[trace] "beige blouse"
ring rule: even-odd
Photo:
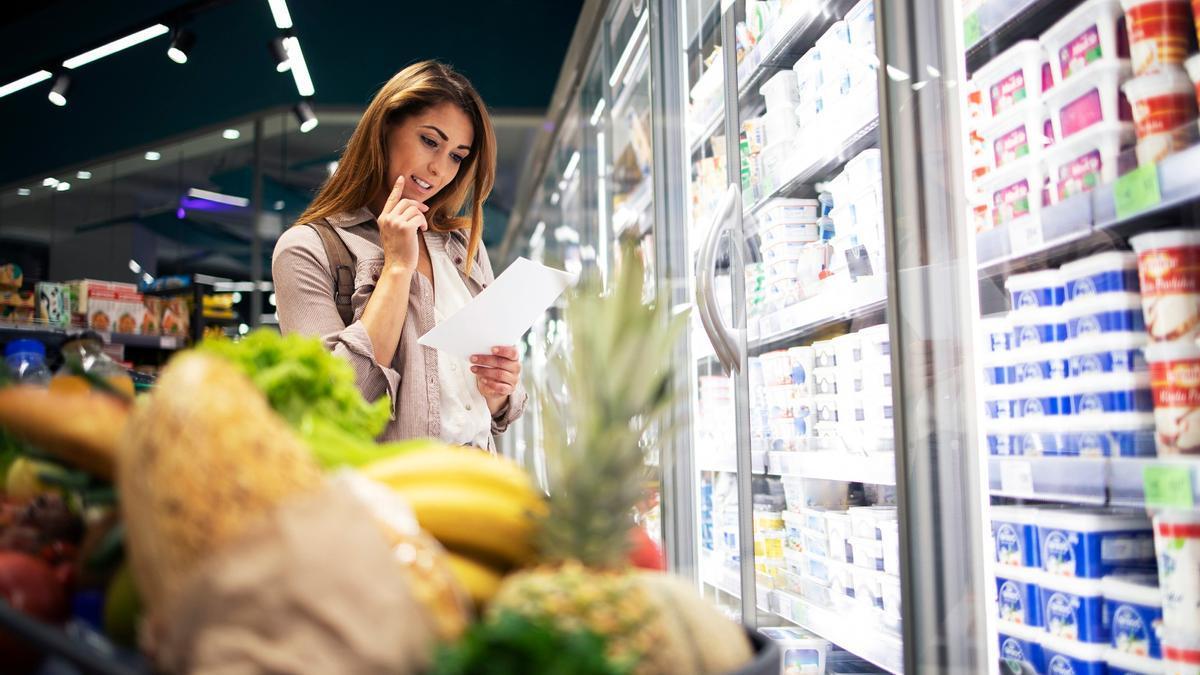
[[[367,208],[335,215],[328,220],[355,258],[354,321],[348,326],[343,325],[334,303],[332,273],[319,235],[309,227],[291,227],[280,236],[273,253],[272,270],[281,332],[319,336],[331,351],[351,364],[359,390],[370,401],[387,394],[392,404],[392,418],[379,440],[388,441],[417,437],[443,438],[440,381],[437,350],[419,345],[417,340],[434,326],[434,287],[423,274],[414,274],[400,344],[389,368],[377,364],[369,336],[360,319],[384,264],[376,220]],[[428,233],[445,241],[436,249],[451,257],[472,297],[482,291],[495,278],[485,249],[481,246],[469,276],[464,273],[468,237],[461,230],[448,233]],[[492,434],[502,433],[524,410],[528,396],[520,383],[507,403],[492,419]],[[489,450],[495,452],[495,438],[489,437]]]

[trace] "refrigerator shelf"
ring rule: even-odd
[[[964,44],[968,74],[972,74],[992,58],[1022,39],[1035,39],[1047,28],[1078,4],[1056,0],[986,0],[978,9],[964,17]]]
[[[694,155],[703,149],[704,144],[715,134],[720,130],[724,121],[724,107],[718,106],[701,128],[700,132],[689,140],[690,155]]]
[[[1188,473],[1192,487],[1192,504],[1200,504],[1200,463],[1193,459],[1076,457],[989,457],[989,491],[994,496],[1080,504],[1156,508],[1155,504],[1147,504],[1144,484],[1146,468],[1171,468]]]
[[[879,485],[895,485],[895,452],[882,452],[871,454],[858,454],[842,451],[771,451],[767,453],[767,473],[775,475],[835,481],[856,482]]]
[[[864,318],[886,310],[887,300],[886,280],[879,275],[855,281],[844,278],[830,282],[817,294],[800,302],[761,317],[751,324],[748,338],[750,354],[754,356],[779,348],[795,346],[814,334],[835,324]],[[847,298],[851,298],[852,305],[848,306]]]
[[[776,606],[776,615],[826,639],[843,649],[852,653],[891,673],[899,675],[903,672],[903,650],[900,636],[890,628],[880,623],[877,618],[858,611],[842,611],[824,608],[787,591],[777,590],[772,593]]]
[[[1116,217],[1113,184],[1102,185],[1091,191],[1075,196],[1042,210],[1040,225],[1032,229],[1033,237],[1022,243],[1013,242],[1013,231],[1006,226],[977,234],[976,243],[980,277],[993,277],[1008,274],[1111,248],[1113,241],[1144,230],[1179,225],[1181,209],[1190,209],[1200,204],[1200,144],[1166,157],[1159,163],[1157,169],[1161,200],[1156,206],[1124,218]]]
[[[701,471],[736,473],[737,469],[736,456],[731,452],[726,452],[717,457],[712,453],[697,454],[697,467]],[[763,474],[769,473],[769,453],[764,451],[752,451],[751,456],[752,473]]]
[[[180,336],[146,335],[117,333],[76,328],[64,328],[40,324],[5,323],[0,323],[0,338],[15,339],[35,339],[50,344],[61,344],[69,339],[91,333],[98,336],[104,344],[120,344],[130,347],[167,350],[175,350],[184,347],[186,340]]]
[[[738,571],[721,564],[714,558],[712,552],[702,552],[701,579],[704,584],[740,600],[740,577]],[[766,588],[760,583],[756,584],[757,605],[761,611],[773,613],[771,609],[771,595],[773,591]]]

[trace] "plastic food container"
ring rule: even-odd
[[[1060,380],[1066,378],[1067,370],[1066,343],[1054,343],[1050,344],[1039,345],[1019,350],[1013,354],[1013,372],[1016,382],[1021,383],[1048,380]]]
[[[853,536],[865,539],[878,540],[882,538],[881,528],[883,523],[888,521],[896,522],[898,517],[897,507],[891,506],[868,506],[866,507],[851,507],[848,512],[850,517]]]
[[[1015,396],[1012,402],[1012,416],[1018,418],[1038,418],[1070,415],[1071,411],[1071,399],[1067,382],[1049,381],[1015,385]],[[1022,445],[1020,454],[1026,454],[1024,445]]]
[[[811,347],[803,346],[788,349],[786,353],[790,364],[791,374],[791,382],[796,385],[808,387],[811,391],[811,372],[813,368],[813,351]]]
[[[803,543],[803,551],[824,558],[829,558],[829,546],[828,537],[823,533],[810,530],[804,530]]]
[[[1027,101],[1039,99],[1044,88],[1042,64],[1046,61],[1041,45],[1035,40],[1025,40],[1018,43],[994,58],[975,73],[974,80],[984,94],[985,108],[992,118],[1001,116]]]
[[[1060,271],[1065,285],[1067,301],[1084,297],[1106,293],[1127,292],[1135,292],[1139,291],[1137,271],[1137,254],[1127,251],[1107,251],[1061,265]]]
[[[756,216],[761,230],[774,225],[814,222],[820,217],[820,205],[817,199],[791,199],[775,198],[768,201],[761,207]]]
[[[1068,438],[1063,432],[1064,426],[1071,418],[1063,418],[1067,413],[1063,412],[1058,416],[1047,417],[1044,413],[1040,415],[1032,413],[1019,416],[1008,425],[1010,430],[1009,443],[1011,454],[1025,456],[1046,456],[1069,455]],[[1025,407],[1040,405],[1040,399],[1029,399],[1024,402]],[[1066,403],[1060,398],[1060,405],[1065,410]]]
[[[1011,673],[1045,673],[1045,657],[1040,642],[1043,632],[1026,626],[1002,622],[997,627],[1000,657]]]
[[[1055,82],[1060,86],[1092,64],[1108,62],[1127,56],[1126,34],[1122,24],[1124,16],[1119,0],[1089,0],[1078,7],[1043,33],[1041,40],[1050,58]]]
[[[1046,103],[1050,111],[1056,139],[1061,142],[1096,124],[1121,122],[1132,120],[1132,113],[1120,87],[1131,76],[1131,69],[1127,61],[1115,60],[1094,65],[1087,77],[1075,78],[1062,84],[1047,94]]]
[[[1162,602],[1156,576],[1152,574],[1107,576],[1101,581],[1104,598],[1104,621],[1110,628],[1111,646],[1119,652],[1142,657],[1161,658]]]
[[[986,417],[990,420],[1007,420],[1013,417],[1013,404],[1018,395],[1017,385],[997,385],[983,390],[982,395]]]
[[[831,581],[830,571],[828,559],[805,552],[801,554],[802,558],[802,575],[812,579],[826,586],[830,585]],[[789,558],[789,566],[792,562]]]
[[[1072,380],[1071,411],[1074,415],[1080,416],[1138,412],[1149,413],[1155,409],[1150,385],[1151,379],[1148,373],[1112,373]]]
[[[1139,276],[1146,329],[1152,341],[1167,341],[1200,336],[1200,230],[1172,230],[1140,234],[1130,239],[1130,244],[1138,254]]]
[[[1143,568],[1152,569],[1155,563],[1153,544],[1154,536],[1147,519],[1143,514],[1117,514],[1098,509],[1040,510],[1041,518],[1038,524],[1038,533],[1040,556],[1043,569],[1053,575],[1097,579],[1123,568]]]
[[[898,575],[900,571],[899,538],[899,522],[895,521],[884,521],[879,524],[879,530],[881,534],[880,540],[883,554],[884,570],[888,575]]]
[[[1181,64],[1187,56],[1193,28],[1188,0],[1122,0],[1129,40],[1129,51],[1135,74],[1142,75],[1159,69],[1164,66]]]
[[[882,572],[884,568],[882,545],[879,540],[852,537],[847,541],[852,551],[852,562],[857,567]]]
[[[1016,369],[1013,363],[1014,359],[1006,353],[993,354],[989,353],[983,357],[984,382],[989,385],[1017,384]]]
[[[1063,436],[1065,441],[1065,455],[1089,457],[1152,457],[1156,455],[1154,417],[1147,413],[1126,413],[1122,414],[1086,415],[1075,416],[1062,421]]]
[[[1099,374],[1145,372],[1149,370],[1141,349],[1147,344],[1147,337],[1142,331],[1134,333],[1111,333],[1095,335],[1086,335],[1066,343],[1064,347],[1067,361],[1068,376],[1074,378]]]
[[[1035,568],[1040,567],[1039,548],[1037,532],[1038,511],[1030,507],[1004,506],[991,506],[990,512],[992,536],[994,541],[996,561],[999,565]]]
[[[1150,376],[1153,400],[1158,455],[1163,456],[1200,454],[1200,347],[1192,339],[1166,343],[1153,343],[1146,348],[1146,356],[1150,366]]]
[[[793,551],[800,552],[804,550],[804,544],[806,532],[803,526],[803,517],[798,513],[789,510],[782,513],[785,529],[785,546]]]
[[[1046,575],[1040,578],[1039,594],[1044,625],[1051,636],[1082,642],[1108,644],[1110,640],[1108,627],[1103,620],[1103,597],[1102,582],[1098,579],[1074,578]]]
[[[1158,659],[1135,655],[1113,649],[1109,649],[1106,654],[1107,670],[1107,675],[1161,675],[1165,673],[1164,662]]]
[[[1040,213],[1045,201],[1045,173],[1041,162],[1031,157],[1015,161],[990,175],[984,183],[984,193],[990,201],[994,226],[998,227],[1012,224],[1027,218],[1040,218]]]
[[[988,352],[997,353],[1006,352],[1013,348],[1012,329],[1007,312],[983,317],[979,323],[981,332],[985,337]],[[1039,286],[1039,288],[1049,288],[1049,297],[1053,298],[1054,286]]]
[[[992,122],[984,133],[992,169],[1001,169],[1020,159],[1031,156],[1040,157],[1044,148],[1053,144],[1053,128],[1047,111],[1042,103],[1030,103],[1011,113],[998,117]]]
[[[1010,623],[1036,627],[1044,626],[1042,607],[1039,591],[1039,581],[1042,573],[1038,570],[1019,567],[1007,567],[996,571],[998,619]]]
[[[1010,435],[1007,426],[994,424],[985,432],[985,437],[988,448],[989,455],[994,456],[1009,456],[1014,454],[1010,442]]]
[[[765,386],[792,384],[791,362],[786,351],[775,351],[763,355],[758,359],[761,366]]]
[[[861,340],[861,349],[864,362],[869,363],[886,363],[890,370],[890,336],[888,324],[884,323],[861,329],[857,332]]]
[[[1133,125],[1126,122],[1101,122],[1090,126],[1065,141],[1045,150],[1044,155],[1054,204],[1091,190],[1099,185],[1113,182],[1122,172],[1123,148],[1134,144],[1135,136]]]
[[[1164,663],[1166,667],[1165,671],[1171,675],[1194,675],[1200,672],[1200,640],[1197,636],[1194,627],[1187,631],[1176,631],[1169,629],[1164,634]]]
[[[1010,293],[1011,305],[1014,310],[1018,310],[1036,307],[1049,307],[1062,305],[1065,299],[1064,277],[1059,270],[1046,270],[1009,276],[1005,281],[1005,288]]]
[[[853,396],[861,395],[863,378],[863,370],[861,364],[852,364],[850,365],[840,365],[835,368],[836,385],[837,393],[841,396]]]
[[[1107,675],[1106,657],[1108,650],[1106,645],[1068,640],[1045,634],[1040,640],[1046,664],[1045,672],[1057,675]]]
[[[847,512],[829,511],[824,513],[824,517],[829,539],[829,550],[831,559],[843,562],[849,562],[853,560],[852,553],[848,541],[852,531],[850,516]]]
[[[847,162],[844,169],[851,184],[862,188],[879,185],[882,179],[881,160],[881,151],[875,147],[863,151]]]
[[[881,578],[882,599],[885,618],[893,625],[898,625],[902,618],[902,611],[901,607],[902,597],[900,580],[896,577],[891,575],[886,575]]]
[[[1176,151],[1187,147],[1194,132],[1192,123],[1197,119],[1197,100],[1195,86],[1184,71],[1179,66],[1166,66],[1161,70],[1129,80],[1122,87],[1131,107],[1138,140],[1136,152],[1139,164],[1155,162]]]
[[[813,242],[819,240],[819,230],[816,219],[810,222],[785,223],[773,225],[764,229],[760,229],[758,233],[764,250],[780,244],[803,243]]]
[[[814,393],[819,396],[831,396],[838,393],[837,378],[838,371],[836,367],[818,367],[813,369]]]
[[[845,19],[848,29],[850,44],[858,50],[869,50],[871,54],[875,54],[875,11],[874,0],[861,0],[847,12]]]
[[[814,353],[814,367],[818,368],[831,367],[837,365],[836,354],[836,350],[831,340],[815,341],[812,346]]]
[[[862,341],[860,336],[856,333],[849,333],[833,339],[832,342],[835,350],[838,367],[849,366],[862,360]]]
[[[1009,316],[1015,339],[1015,348],[1019,350],[1025,349],[1031,346],[1042,345],[1065,341],[1067,337],[1067,327],[1063,311],[1056,307],[1037,307],[1028,309],[1014,310]]]
[[[803,257],[805,250],[806,242],[796,240],[786,241],[777,241],[769,245],[764,243],[762,250],[764,261],[767,265],[786,259],[797,259]]]
[[[1200,575],[1196,574],[1200,566],[1200,512],[1163,511],[1154,516],[1154,540],[1159,562],[1158,569],[1164,624],[1167,631],[1186,631],[1193,634],[1200,623]]]
[[[1140,293],[1114,292],[1089,296],[1077,299],[1063,308],[1067,318],[1068,339],[1072,340],[1116,333],[1142,333],[1145,329]]]

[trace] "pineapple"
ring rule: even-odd
[[[508,576],[488,608],[492,618],[507,610],[535,620],[547,620],[566,630],[587,629],[605,638],[609,656],[639,674],[716,673],[732,671],[751,659],[751,648],[743,632],[702,599],[690,585],[664,574],[632,570],[628,563],[633,509],[642,496],[645,461],[642,441],[671,405],[669,359],[671,346],[685,324],[686,315],[669,316],[661,300],[654,306],[643,305],[643,267],[632,244],[624,244],[619,280],[611,293],[603,297],[593,287],[573,295],[566,312],[571,347],[551,362],[566,389],[562,410],[543,392],[544,428],[549,507],[537,530],[541,566]]]

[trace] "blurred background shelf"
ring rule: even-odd
[[[1145,490],[1145,474],[1147,467],[1180,472],[1191,482],[1191,504],[1200,504],[1200,474],[1195,460],[1168,458],[1042,457],[990,457],[989,462],[989,490],[993,496],[1079,504],[1156,508],[1156,504],[1147,502]]]

